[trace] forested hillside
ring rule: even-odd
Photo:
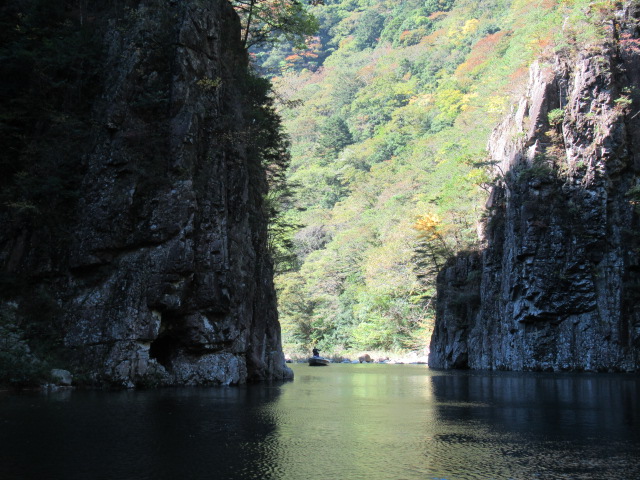
[[[453,253],[481,248],[479,233],[487,191],[494,180],[486,147],[489,133],[525,89],[530,62],[558,55],[569,58],[578,48],[587,50],[604,36],[615,2],[499,0],[328,0],[310,9],[321,25],[317,35],[308,39],[305,50],[283,46],[253,52],[254,64],[273,79],[285,127],[290,136],[292,157],[287,176],[290,191],[273,192],[275,202],[281,202],[285,209],[270,233],[276,260],[279,309],[285,347],[290,352],[316,345],[322,350],[424,348],[433,327],[435,274]],[[460,299],[472,303],[479,298]]]

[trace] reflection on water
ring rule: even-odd
[[[438,460],[438,471],[455,478],[472,478],[627,479],[640,478],[640,470],[633,460],[640,453],[639,408],[637,401],[639,390],[638,378],[629,376],[534,374],[468,374],[434,376],[431,380],[437,400],[437,415],[441,433],[435,435],[428,448]],[[464,457],[475,465],[476,477],[466,470]],[[477,475],[484,471],[492,475]]]
[[[396,479],[640,479],[640,407],[637,402],[640,385],[637,376],[452,372],[437,372],[418,365],[335,365],[320,368],[294,364],[295,381],[283,384],[211,389],[183,389],[141,392],[75,392],[64,395],[0,396],[0,479],[302,479],[379,480]]]

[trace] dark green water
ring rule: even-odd
[[[184,389],[140,392],[76,392],[54,395],[0,396],[0,479],[249,479],[381,480],[422,479],[640,479],[640,381],[638,376],[453,372],[437,372],[420,365],[333,365],[326,367],[293,366],[296,380],[285,384],[213,389]]]

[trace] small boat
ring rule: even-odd
[[[308,361],[310,366],[324,366],[329,365],[330,361],[331,360],[321,357],[317,356],[313,356],[308,359]]]

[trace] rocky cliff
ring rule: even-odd
[[[3,303],[5,318],[15,318],[18,325],[44,322],[53,326],[56,356],[80,379],[95,385],[212,385],[291,377],[281,350],[271,263],[267,251],[267,220],[263,200],[268,189],[260,142],[266,96],[260,81],[248,75],[246,54],[241,46],[239,21],[230,4],[223,0],[164,2],[145,0],[137,2],[111,2],[100,7],[99,18],[87,16],[81,21],[96,23],[101,53],[96,67],[99,86],[92,98],[90,123],[75,170],[78,177],[63,225],[45,227],[43,219],[23,221],[13,211],[2,210],[4,229],[0,234],[0,269],[13,284]],[[24,340],[31,344],[38,341],[26,334]]]
[[[487,219],[484,229],[485,250],[457,256],[439,273],[437,318],[429,360],[431,367],[518,370],[545,370],[635,371],[640,365],[640,230],[638,208],[640,185],[640,29],[640,5],[629,1],[627,7],[608,20],[609,42],[577,52],[568,51],[531,67],[527,93],[510,115],[495,129],[488,146],[499,177],[487,204]]]

